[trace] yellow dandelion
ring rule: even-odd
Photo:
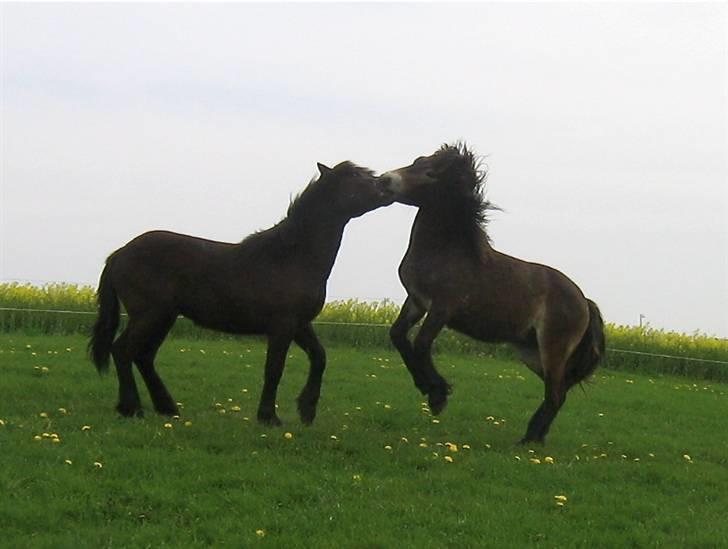
[[[259,529],[255,532],[257,536],[261,538],[265,536],[266,534],[265,530],[261,529]]]
[[[363,479],[362,478],[361,474],[354,474],[352,478],[353,478],[354,481],[359,482]]]
[[[234,412],[240,412],[241,410],[240,406],[236,405],[230,408]]]
[[[59,437],[60,436],[56,433],[52,433],[49,435],[51,439],[58,439]]]
[[[53,438],[51,439],[52,443],[59,443],[61,442],[60,438]]]
[[[1,419],[0,420],[0,426],[5,426],[6,424],[5,420]]]
[[[453,460],[452,456],[446,455],[448,456],[444,456],[444,460],[449,463],[453,463],[454,462],[454,458]]]
[[[449,442],[446,442],[445,445],[449,451],[454,453],[459,451],[457,450],[459,450],[457,445],[453,443]]]
[[[218,408],[218,413],[221,414],[226,414],[226,409],[224,408],[220,408],[219,410]]]
[[[170,423],[166,423],[162,426],[167,429],[172,429],[173,427],[174,426]]]
[[[331,436],[330,434],[330,440],[333,440],[334,441],[338,440],[337,436],[332,434]]]
[[[471,449],[471,446],[468,444],[463,444],[462,447],[463,449],[467,450]]]
[[[564,507],[565,505],[565,503],[561,501],[557,501],[555,502],[556,506],[560,507]]]
[[[652,458],[656,457],[655,456],[655,454],[653,453],[648,453],[648,456]]]
[[[557,501],[564,503],[566,503],[568,499],[567,496],[563,495],[555,495],[554,498]]]
[[[485,443],[485,448],[487,449],[491,449],[491,445],[489,443]]]
[[[546,456],[545,458],[544,456],[544,462],[549,464],[553,464],[554,462],[554,458],[550,456]]]
[[[401,441],[405,443],[408,443],[409,442],[408,438],[403,436],[402,438],[401,436]]]
[[[541,460],[537,458],[530,458],[530,460],[529,461],[534,464],[540,464],[541,462]]]
[[[517,461],[521,461],[521,457],[516,455],[517,456],[514,456]]]
[[[428,447],[427,443],[423,442],[422,441],[419,445],[419,447],[423,448],[427,448]]]
[[[50,438],[51,435],[48,433],[45,432],[41,434],[42,438]]]
[[[440,420],[438,419],[432,419],[432,423],[435,424],[439,424],[440,422]]]
[[[41,372],[46,373],[50,372],[49,371],[49,368],[44,366],[42,367],[41,368]]]
[[[284,438],[289,440],[292,439],[293,439],[294,435],[290,432],[286,432],[285,434],[284,432]]]
[[[59,409],[58,407],[58,412],[65,415],[68,413],[67,409],[60,407]]]
[[[103,464],[100,462],[95,462],[93,463],[94,467],[99,469],[103,468]]]
[[[39,435],[36,435],[32,438],[37,441],[41,441],[42,439],[43,438]]]
[[[493,421],[495,419],[494,416],[487,416],[486,419],[488,421]]]
[[[178,415],[173,415],[172,418],[174,420],[179,420],[180,418],[180,416]]]
[[[692,460],[691,456],[687,454],[685,454],[682,456],[686,461],[691,462]]]
[[[72,460],[68,459],[65,459],[64,462],[64,464],[68,465],[72,465],[73,464]]]
[[[386,445],[385,444],[384,449],[390,451],[392,450],[392,446],[390,445]]]
[[[81,428],[82,431],[87,431],[91,430],[92,427],[89,425],[83,425]]]
[[[390,404],[385,404],[384,407],[385,409],[389,409],[388,410],[392,408]]]
[[[49,416],[47,412],[41,412],[40,414],[39,412],[39,417],[44,418],[48,418]]]
[[[192,425],[192,421],[188,421],[190,420],[186,421],[185,420],[184,425],[186,427],[191,427]]]

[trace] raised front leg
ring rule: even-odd
[[[412,298],[408,297],[403,305],[397,318],[390,329],[390,337],[393,344],[400,354],[404,363],[411,375],[416,386],[422,394],[429,394],[431,387],[429,381],[419,366],[415,356],[413,347],[408,337],[408,331],[425,315],[425,309],[416,304]]]
[[[300,417],[303,423],[309,425],[312,423],[315,417],[321,389],[322,379],[326,364],[326,355],[324,349],[313,330],[311,324],[307,324],[296,333],[294,340],[299,347],[307,354],[310,364],[308,379],[297,400],[298,408]]]
[[[292,333],[285,331],[278,331],[268,334],[268,346],[265,365],[264,382],[259,406],[257,416],[258,421],[263,424],[276,426],[281,425],[281,421],[277,416],[275,407],[277,390],[283,371],[289,347],[293,338]]]
[[[436,415],[442,412],[446,406],[451,387],[443,377],[437,371],[433,363],[431,351],[434,340],[446,324],[447,316],[443,311],[433,309],[427,315],[414,341],[413,352],[416,366],[420,372],[426,379],[429,384],[428,401],[431,411]]]

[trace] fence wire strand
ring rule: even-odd
[[[646,352],[623,349],[611,348],[607,347],[607,351],[617,353],[629,354],[686,361],[717,364],[728,365],[728,361],[724,361],[691,357]],[[72,314],[81,315],[96,315],[97,312],[50,309],[31,309],[7,307],[0,307],[0,311],[9,312],[36,313]],[[373,327],[388,328],[392,325],[380,323],[340,322],[328,321],[314,321],[314,325],[342,326],[363,327]],[[127,316],[127,313],[121,313],[122,316]],[[178,318],[185,318],[180,315]]]

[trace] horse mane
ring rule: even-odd
[[[318,191],[330,181],[331,177],[325,177],[326,174],[313,177],[302,191],[296,194],[290,201],[285,217],[272,227],[254,232],[242,240],[241,244],[245,244],[251,253],[255,254],[256,250],[266,250],[280,247],[287,249],[296,245],[298,231],[302,229],[302,213],[314,210],[318,207],[329,209],[330,203],[327,199],[323,199]],[[349,161],[345,161],[336,166],[332,171],[336,172],[336,178],[347,175],[352,172],[357,171],[369,174],[374,173],[370,170],[359,166]]]
[[[486,229],[491,211],[500,211],[501,209],[486,198],[486,184],[488,176],[487,166],[484,161],[484,157],[477,156],[464,142],[459,141],[453,144],[443,144],[434,155],[442,157],[448,171],[448,178],[444,183],[449,186],[457,183],[461,192],[455,195],[458,201],[458,207],[461,211],[460,219],[465,223],[473,225],[482,231],[490,243],[490,238]],[[455,182],[451,176],[453,170],[455,175]]]

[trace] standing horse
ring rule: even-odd
[[[446,405],[450,386],[434,367],[431,350],[434,339],[445,326],[482,341],[511,343],[516,347],[526,365],[544,381],[545,393],[543,402],[530,420],[522,443],[543,441],[570,388],[590,376],[604,354],[605,345],[602,319],[597,305],[585,297],[575,283],[554,268],[521,260],[495,251],[485,230],[487,212],[494,207],[483,197],[485,172],[481,170],[472,152],[463,144],[445,145],[430,156],[417,158],[411,165],[385,174],[397,196],[395,201],[419,207],[412,229],[408,248],[399,268],[399,276],[409,295],[391,329],[390,335],[418,389],[427,396],[432,413],[439,414]],[[412,344],[407,335],[410,329],[426,315]]]
[[[173,415],[178,413],[177,405],[155,370],[153,359],[179,314],[189,318],[200,326],[234,334],[266,334],[268,339],[264,383],[257,416],[263,424],[280,425],[275,408],[276,394],[290,344],[293,340],[307,354],[310,364],[308,379],[297,401],[300,418],[308,425],[314,420],[325,366],[325,352],[310,324],[323,307],[327,282],[340,246],[345,226],[350,219],[393,202],[392,194],[371,171],[345,161],[332,169],[319,163],[320,177],[310,183],[288,208],[287,217],[271,228],[251,235],[239,243],[224,243],[163,231],[148,232],[139,236],[109,256],[100,278],[98,293],[99,313],[89,345],[90,354],[99,372],[108,370],[109,354],[113,355],[119,384],[118,412],[125,416],[141,415],[142,408],[132,369],[132,363],[136,364],[148,389],[156,411],[162,414]],[[120,301],[128,313],[128,325],[114,342],[119,322]]]

